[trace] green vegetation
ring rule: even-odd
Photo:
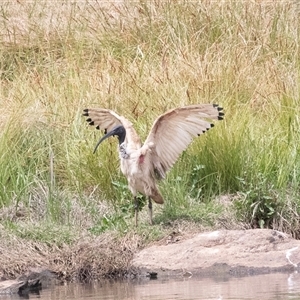
[[[238,226],[272,228],[292,233],[296,238],[300,237],[299,216],[300,212],[299,187],[300,179],[299,134],[299,43],[300,25],[299,6],[296,1],[272,2],[214,1],[194,2],[150,1],[108,3],[100,1],[57,2],[45,1],[1,3],[0,84],[0,221],[6,231],[22,238],[56,244],[71,243],[86,234],[98,235],[111,230],[123,235],[135,230],[147,240],[156,239],[177,220],[187,221],[205,228],[216,228],[225,222],[231,229]],[[165,206],[154,206],[154,227],[146,226],[148,221],[146,206],[141,213],[141,226],[137,230],[133,225],[131,195],[126,186],[126,180],[120,172],[115,140],[111,139],[101,146],[95,156],[91,153],[101,133],[88,126],[81,114],[83,109],[89,107],[106,107],[127,116],[134,124],[138,132],[145,138],[155,118],[170,108],[195,103],[217,103],[225,109],[225,120],[217,123],[215,128],[199,138],[186,150],[160,187],[165,200]],[[225,195],[226,204],[219,200]]]

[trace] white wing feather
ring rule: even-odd
[[[216,120],[221,119],[224,114],[221,112],[222,108],[214,104],[203,104],[199,105],[194,105],[173,109],[158,117],[154,123],[146,140],[145,145],[151,145],[151,160],[158,177],[163,178],[166,172],[171,168],[178,158],[181,153],[185,150],[192,141],[193,138],[202,134],[213,126],[207,119],[212,119]]]
[[[100,108],[94,108],[90,109],[85,109],[83,115],[88,117],[87,121],[89,125],[96,126],[96,129],[103,130],[107,133],[119,125],[123,125],[126,131],[126,138],[127,146],[133,149],[138,149],[141,145],[140,139],[133,127],[131,122],[123,116],[119,116],[118,114],[111,110]]]
[[[98,108],[96,109],[85,109],[84,112],[84,116],[88,116],[88,118],[86,121],[90,124],[88,125],[96,126],[96,129],[103,130],[108,132],[110,131],[115,127],[119,125],[122,125],[121,118],[119,115],[112,111],[107,109]]]

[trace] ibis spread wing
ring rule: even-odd
[[[106,133],[109,132],[117,126],[121,125],[125,127],[126,133],[126,140],[130,147],[137,148],[141,146],[140,139],[133,127],[132,123],[129,120],[122,116],[120,116],[116,113],[114,111],[102,108],[94,108],[90,109],[84,109],[83,115],[88,117],[86,121],[91,125],[96,127],[96,129],[102,130]]]
[[[99,130],[103,130],[106,132],[105,133],[110,131],[115,127],[119,125],[122,125],[121,118],[119,115],[112,111],[107,109],[100,108],[96,108],[94,109],[85,109],[83,115],[88,117],[86,121],[90,124],[88,125],[94,126]]]
[[[213,118],[213,120],[223,119],[223,115],[222,108],[215,104],[201,104],[197,105],[192,105],[173,109],[158,117],[154,123],[144,145],[150,144],[152,149],[151,151],[152,161],[157,175],[160,179],[165,176],[166,171],[168,171],[176,161],[183,150],[185,150],[191,142],[193,138],[202,134],[215,125],[210,122]]]

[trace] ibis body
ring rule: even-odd
[[[167,171],[171,168],[181,154],[191,142],[193,138],[203,134],[215,125],[210,120],[222,120],[224,115],[223,109],[216,104],[199,104],[176,108],[168,111],[160,116],[156,119],[144,144],[143,145],[131,122],[124,117],[117,114],[111,110],[101,108],[89,109],[85,109],[83,115],[88,117],[87,122],[99,129],[104,130],[106,134],[100,139],[95,148],[94,153],[102,141],[111,136],[117,136],[119,141],[118,151],[120,160],[121,170],[127,179],[129,188],[133,195],[135,206],[135,220],[136,226],[138,221],[138,205],[137,194],[140,193],[148,197],[148,203],[150,222],[152,225],[152,204],[151,199],[158,204],[163,204],[164,201],[157,186],[157,180],[164,179]]]

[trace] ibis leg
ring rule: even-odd
[[[148,197],[148,207],[150,222],[150,224],[153,225],[152,214],[152,202],[150,197]]]
[[[134,199],[134,203],[135,217],[135,226],[139,225],[138,224],[138,217],[139,201],[138,199],[135,195]]]

